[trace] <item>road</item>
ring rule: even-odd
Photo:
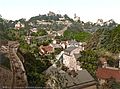
[[[61,30],[60,30],[56,32],[62,35],[64,34],[64,33],[71,24],[72,23],[68,23],[66,27]]]
[[[67,26],[62,29],[63,30],[56,31],[57,34],[63,35],[65,33],[63,32],[67,30],[67,29],[71,24],[72,23],[68,23]],[[53,38],[54,36],[55,38],[55,34],[49,34],[47,35],[35,37],[35,39],[41,39],[49,37]]]

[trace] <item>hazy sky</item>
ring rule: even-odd
[[[29,19],[31,16],[35,16],[39,14],[45,14],[49,12],[50,11],[52,11],[58,14],[60,14],[59,13],[63,15],[64,14],[69,14],[67,15],[73,18],[75,13],[79,16],[82,21],[91,21],[96,22],[96,20],[100,18],[104,20],[105,21],[109,19],[114,19],[115,21],[120,23],[120,0],[0,0],[0,14],[1,14],[3,18],[15,20],[16,19],[25,18]]]

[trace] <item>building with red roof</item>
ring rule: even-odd
[[[105,82],[107,80],[112,78],[115,79],[116,82],[120,82],[120,69],[119,68],[107,67],[105,68],[98,68],[96,72],[96,76],[100,82],[101,84]]]
[[[43,45],[39,47],[40,53],[41,54],[49,54],[54,52],[54,48],[52,46],[48,45],[49,46],[43,46]]]

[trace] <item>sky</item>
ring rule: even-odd
[[[110,19],[114,19],[117,23],[120,23],[120,5],[120,0],[0,0],[0,14],[1,14],[3,18],[8,19],[14,20],[18,19],[23,18],[29,19],[30,17],[39,15],[40,14],[46,14],[50,11],[52,11],[56,13],[57,14],[62,14],[62,15],[66,14],[70,17],[73,18],[75,13],[79,16],[82,21],[87,22],[87,21],[96,22],[98,18],[99,19],[104,19],[102,20],[106,21]]]

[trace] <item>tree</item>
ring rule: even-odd
[[[69,17],[66,13],[63,17],[67,20],[71,21],[72,23],[73,21],[73,19],[69,18]]]
[[[115,65],[115,60],[109,57],[108,59],[110,60],[107,60],[107,63],[110,65],[108,66],[114,67]]]
[[[110,52],[115,53],[115,54],[120,52],[120,44],[119,46],[120,42],[120,33],[119,35],[120,31],[120,25],[117,26],[117,27],[111,30],[109,29],[100,29],[95,32],[92,37],[89,41],[87,47],[89,49],[94,49],[103,48]]]
[[[120,82],[116,82],[114,78],[111,77],[111,78],[107,80],[108,86],[109,89],[120,89]]]
[[[82,63],[82,66],[81,67],[88,70],[89,71],[91,75],[95,77],[95,72],[98,66],[98,57],[97,53],[93,50],[85,50],[87,51],[82,51],[81,53],[81,57],[79,59],[80,63]]]
[[[40,60],[36,60],[36,56],[35,58],[34,53],[32,53],[28,51],[29,52],[23,53],[21,52],[24,58],[24,64],[27,75],[28,82],[29,86],[34,86],[38,87],[36,86],[41,87],[45,87],[45,82],[47,81],[47,77],[43,74],[43,70],[44,72],[49,66],[50,68],[51,64],[49,60],[47,59]]]
[[[67,30],[66,30],[63,35],[64,37],[65,38],[69,40],[74,39],[72,40],[76,39],[74,40],[79,41],[83,42],[88,40],[89,38],[90,40],[91,34],[90,33],[84,32],[78,32]]]

